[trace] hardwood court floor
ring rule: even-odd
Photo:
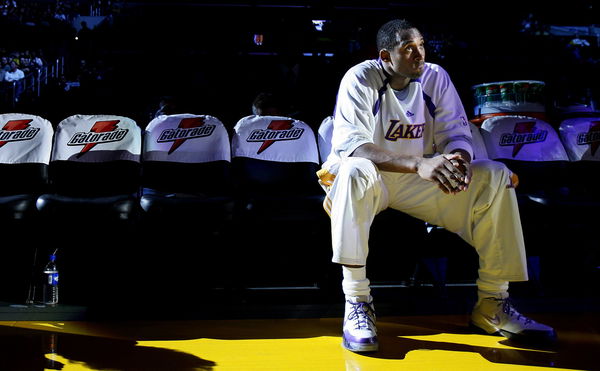
[[[363,355],[355,354],[344,349],[340,345],[341,315],[333,310],[330,316],[310,318],[286,318],[280,315],[269,318],[268,312],[261,318],[158,320],[116,320],[0,321],[0,369],[21,371],[51,369],[72,370],[157,370],[180,371],[207,370],[362,370],[557,370],[562,369],[585,370],[600,370],[600,317],[595,306],[590,310],[554,312],[538,310],[533,317],[556,328],[559,340],[553,348],[539,349],[514,345],[502,337],[472,334],[466,326],[468,314],[438,314],[390,316],[389,308],[382,304],[384,315],[378,319],[381,348],[379,352]]]
[[[43,369],[84,370],[286,370],[513,370],[568,369],[587,370],[600,369],[597,352],[600,348],[600,334],[597,327],[592,333],[586,324],[590,321],[598,321],[598,317],[554,317],[545,319],[559,330],[560,341],[556,348],[543,350],[510,346],[504,338],[464,333],[461,325],[465,319],[461,316],[428,316],[424,317],[388,317],[380,319],[381,351],[372,354],[360,355],[349,352],[340,346],[339,330],[341,321],[333,318],[319,319],[237,320],[129,322],[94,323],[86,322],[2,322],[3,357],[2,370],[39,370]]]

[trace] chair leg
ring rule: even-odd
[[[38,272],[37,271],[38,266],[37,265],[37,261],[38,247],[35,247],[33,251],[33,258],[31,270],[31,275],[29,281],[27,297],[24,303],[28,305],[33,305],[36,300],[36,292],[38,288],[37,285],[38,282],[37,277]]]
[[[541,296],[544,292],[540,277],[541,277],[541,271],[540,256],[527,256],[527,266],[529,278],[530,283],[533,285],[533,289],[535,290],[536,294]]]
[[[447,289],[446,285],[448,257],[428,257],[421,260],[427,268],[431,274],[433,279],[433,284],[437,294],[440,297],[447,297]]]

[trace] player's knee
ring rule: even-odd
[[[510,177],[510,170],[502,162],[490,160],[480,160],[472,162],[472,170],[475,175],[485,183],[494,183],[495,180],[500,181],[504,181]]]
[[[506,171],[506,165],[501,162],[493,160],[481,159],[483,160],[477,160],[472,162],[472,167],[474,170],[477,169],[483,169],[492,172]]]
[[[339,169],[338,174],[344,174],[348,177],[355,180],[376,174],[377,170],[374,164],[369,160],[364,158],[356,157],[350,157],[341,163]]]
[[[348,185],[347,189],[357,194],[357,197],[362,197],[363,193],[374,183],[377,178],[378,171],[374,164],[370,160],[356,157],[357,158],[352,157],[345,160],[340,165],[336,179],[344,182]]]

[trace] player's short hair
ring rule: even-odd
[[[416,27],[406,20],[402,19],[395,19],[388,22],[381,26],[377,33],[377,47],[378,51],[384,49],[390,50],[400,43],[400,35],[405,31],[416,28]]]

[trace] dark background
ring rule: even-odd
[[[576,54],[568,42],[574,37],[543,34],[549,26],[589,26],[599,21],[598,10],[590,0],[578,0],[565,2],[521,1],[410,1],[398,2],[376,1],[265,1],[254,3],[233,0],[222,3],[191,1],[136,1],[98,2],[106,19],[85,37],[75,40],[77,21],[31,27],[2,19],[3,35],[14,35],[3,40],[5,50],[44,49],[48,60],[63,56],[65,60],[65,80],[81,80],[81,88],[66,92],[59,87],[36,102],[24,102],[23,110],[34,111],[56,123],[72,113],[114,113],[131,117],[144,127],[158,106],[159,98],[164,95],[177,96],[186,112],[215,115],[231,128],[239,118],[250,113],[251,100],[261,91],[272,91],[287,99],[290,113],[315,127],[333,110],[337,88],[343,73],[354,64],[377,56],[374,45],[377,28],[390,18],[407,18],[420,28],[428,42],[427,61],[439,63],[448,70],[462,97],[468,113],[473,113],[473,85],[487,82],[524,79],[541,80],[547,83],[547,109],[581,100],[597,99],[599,49],[597,38],[587,37],[592,45]],[[87,15],[88,2],[80,1],[71,6],[72,15]],[[538,23],[538,28],[524,32],[523,21],[531,14]],[[331,20],[320,33],[312,26],[311,19]],[[262,47],[253,44],[253,36],[256,32],[265,35]],[[80,59],[86,59],[87,71],[80,70]],[[323,53],[333,53],[333,57],[324,57]]]
[[[551,125],[558,125],[560,107],[575,104],[597,105],[598,101],[600,42],[596,37],[583,36],[591,45],[577,49],[570,44],[576,35],[560,36],[550,34],[550,26],[591,26],[600,19],[592,1],[576,0],[561,3],[537,1],[457,2],[423,0],[400,2],[366,1],[263,1],[258,4],[231,0],[224,3],[133,1],[101,1],[97,12],[106,18],[88,34],[77,33],[79,15],[89,15],[92,1],[44,1],[17,2],[25,13],[0,16],[0,47],[6,55],[14,51],[41,50],[47,63],[65,61],[61,74],[44,85],[39,96],[24,94],[15,107],[0,107],[0,111],[39,114],[55,125],[72,114],[111,114],[132,117],[142,129],[150,122],[162,96],[176,96],[182,112],[216,116],[231,130],[239,118],[251,114],[251,102],[259,92],[270,91],[288,101],[288,115],[303,120],[315,129],[333,111],[339,82],[346,70],[362,60],[376,58],[375,34],[380,25],[392,18],[407,18],[421,30],[427,41],[428,61],[441,64],[450,74],[470,115],[474,110],[473,86],[481,83],[510,80],[540,80],[546,82],[546,105]],[[195,294],[200,283],[211,285],[281,281],[294,284],[305,275],[310,282],[330,260],[330,246],[325,233],[318,238],[293,224],[276,229],[257,217],[251,225],[252,233],[224,233],[230,240],[209,233],[194,225],[190,232],[181,228],[155,228],[142,223],[130,227],[88,225],[82,216],[83,226],[63,239],[61,227],[46,233],[32,233],[28,246],[67,246],[60,254],[62,302],[80,303],[83,298],[104,304],[104,296],[86,288],[91,281],[107,290],[117,290],[123,302],[169,296],[175,300],[203,302],[204,296]],[[526,234],[549,259],[544,268],[554,284],[571,291],[573,287],[592,292],[586,288],[597,281],[597,243],[588,227],[596,221],[573,214],[547,214],[544,208],[542,221],[557,227],[548,234],[529,216]],[[473,249],[466,250],[456,236],[433,234],[423,243],[423,223],[399,224],[391,217],[374,227],[372,245],[388,246],[393,242],[403,249],[373,249],[370,259],[386,269],[373,270],[373,282],[412,277],[417,254],[427,255],[421,245],[456,246],[448,265],[448,276],[456,280],[474,280],[477,262]],[[26,277],[30,271],[30,251],[23,249],[13,268]],[[325,266],[323,279],[340,295],[338,270]],[[59,3],[67,8],[67,20],[55,20],[52,12]],[[314,30],[312,19],[330,20],[322,31]],[[105,228],[115,233],[98,238],[87,237]],[[264,34],[264,45],[254,45],[253,34]],[[524,22],[530,15],[536,23],[524,30]],[[18,288],[15,294],[21,301],[26,287]],[[243,257],[255,254],[255,259],[256,267]],[[112,285],[105,284],[105,276],[111,276]],[[66,88],[75,81],[80,87]],[[292,253],[301,250],[302,259]]]

